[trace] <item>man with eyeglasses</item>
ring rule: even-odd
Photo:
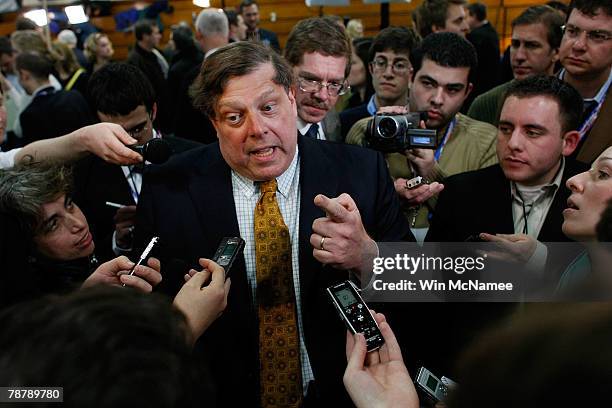
[[[96,243],[98,257],[103,261],[131,252],[135,212],[141,189],[143,164],[131,166],[118,166],[107,163],[96,157],[88,157],[77,164],[75,175],[75,198],[89,222],[92,234]],[[153,125],[157,112],[157,103],[155,91],[144,73],[131,64],[121,63],[111,63],[96,71],[89,81],[88,92],[90,96],[90,105],[100,121],[118,124],[133,138],[137,140],[137,145],[142,145],[154,138],[161,138],[162,134]],[[175,153],[197,147],[198,143],[179,138],[163,136]],[[107,203],[120,204],[121,208],[110,207]]]
[[[504,83],[477,97],[469,108],[468,115],[477,120],[486,122],[496,126],[504,94],[514,81],[524,79],[530,76],[540,74],[553,75],[561,41],[564,18],[559,12],[551,7],[543,5],[528,7],[517,18],[512,21],[512,37],[510,49],[510,56],[512,71],[514,79]]]
[[[297,88],[296,97],[298,118],[297,125],[299,133],[303,136],[312,138],[340,142],[342,138],[338,113],[333,109],[339,96],[347,92],[350,88],[346,80],[350,70],[352,51],[350,40],[342,27],[329,17],[303,19],[295,26],[289,35],[284,51],[284,56],[292,67],[297,81]]]
[[[389,27],[382,30],[374,39],[369,51],[369,69],[372,76],[373,87],[375,92],[367,103],[341,112],[340,117],[343,140],[353,125],[362,118],[373,116],[381,107],[392,106],[405,106],[408,102],[408,98],[411,69],[409,57],[420,41],[417,34],[411,29],[403,27]]]
[[[573,0],[570,5],[570,12],[566,23],[560,48],[560,61],[563,67],[559,74],[559,78],[564,80],[578,90],[584,101],[584,110],[582,123],[579,129],[580,135],[580,143],[574,154],[577,159],[589,164],[606,148],[612,144],[612,134],[610,130],[612,123],[612,98],[610,91],[612,80],[612,3],[608,0]]]
[[[401,153],[391,153],[386,155],[391,174],[395,179],[395,188],[405,204],[405,212],[417,237],[422,239],[427,231],[429,214],[435,205],[435,200],[430,199],[444,188],[440,182],[447,176],[467,171],[479,169],[496,163],[495,147],[496,129],[492,125],[477,121],[458,113],[473,87],[474,71],[477,64],[476,53],[472,44],[462,37],[453,33],[434,33],[426,37],[421,44],[410,56],[413,71],[409,99],[409,111],[414,112],[427,112],[428,118],[425,124],[427,128],[437,130],[437,149],[411,149]],[[347,136],[347,143],[364,144],[368,118],[359,121],[354,125]],[[407,180],[419,175],[430,182],[413,189],[407,188]],[[388,107],[387,112],[402,113],[407,109],[403,107]]]

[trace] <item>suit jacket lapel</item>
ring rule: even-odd
[[[514,233],[514,223],[512,213],[512,198],[510,184],[509,180],[505,176],[501,167],[498,164],[495,168],[495,180],[489,187],[492,189],[490,195],[485,196],[488,202],[487,206],[492,212],[493,210],[492,223],[493,230],[489,233]],[[498,212],[498,209],[507,209]]]
[[[208,146],[215,150],[207,163],[200,162],[192,164],[197,168],[192,177],[188,182],[188,190],[199,218],[199,228],[201,232],[197,236],[202,240],[201,247],[203,252],[212,255],[223,237],[236,236],[240,235],[232,189],[231,170],[222,157],[217,143]],[[234,265],[231,272],[232,286],[228,299],[227,316],[232,315],[227,320],[233,327],[236,333],[247,333],[253,336],[257,334],[257,329],[250,287],[247,280],[244,256],[242,254]],[[256,338],[252,338],[251,343],[257,344]],[[250,329],[245,332],[245,328]]]
[[[232,234],[239,235],[239,230],[232,191],[231,172],[230,168],[222,157],[217,143],[214,147],[215,151],[207,163],[193,163],[197,169],[193,174],[192,179],[188,181],[189,193],[199,216],[202,231],[220,231],[220,235],[224,233],[228,236]],[[211,219],[209,214],[215,214],[215,218]],[[206,234],[206,241],[211,235]],[[212,242],[213,247],[219,242]]]
[[[335,109],[331,109],[326,115],[322,121],[321,124],[327,140],[337,142],[342,141],[341,135],[340,122],[339,115]]]
[[[609,131],[612,126],[612,85],[608,90],[602,107],[592,128],[584,140],[576,157],[580,161],[584,163],[592,163],[597,157],[603,151],[612,144],[612,133]]]
[[[334,164],[319,146],[323,142],[302,137],[298,137],[300,157],[300,184],[301,192],[300,203],[299,244],[300,285],[303,293],[313,293],[308,291],[314,276],[314,271],[321,269],[321,264],[313,258],[310,237],[312,233],[312,222],[317,218],[325,216],[324,212],[314,205],[314,199],[319,193],[331,198],[337,196],[338,182],[337,175],[333,172]]]

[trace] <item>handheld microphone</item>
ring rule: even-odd
[[[142,145],[137,145],[127,146],[131,149],[142,155],[145,162],[147,161],[154,164],[161,164],[167,161],[173,152],[171,147],[164,139],[160,138],[154,138]]]

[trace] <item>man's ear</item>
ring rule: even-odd
[[[154,103],[151,110],[151,122],[154,122],[156,118],[157,110],[157,104],[155,101]]]
[[[568,156],[572,154],[580,141],[580,134],[577,130],[573,130],[565,133],[562,137],[562,156]]]
[[[30,73],[26,70],[22,69],[18,69],[18,75],[20,80],[22,81],[26,81],[30,79]]]
[[[473,83],[469,82],[466,88],[465,98],[467,99],[469,95],[473,89]]]
[[[556,48],[551,51],[552,57],[552,61],[554,65],[559,59],[559,48]]]
[[[216,114],[215,117],[208,116],[209,119],[213,126],[214,127],[217,138],[219,138],[219,124],[216,118]]]
[[[432,25],[431,28],[432,33],[436,33],[441,32],[446,28],[444,27],[439,27],[436,25]]]
[[[296,86],[291,86],[293,87],[290,87],[287,93],[293,111],[296,116],[297,116],[297,110],[296,93],[297,91]]]

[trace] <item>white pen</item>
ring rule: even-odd
[[[148,256],[155,244],[159,241],[159,237],[154,236],[151,240],[141,255],[138,261],[131,269],[128,275],[132,276],[134,274],[135,268],[139,265],[141,265]],[[124,284],[123,282],[122,286],[126,286],[125,282]]]
[[[120,208],[124,207],[124,205],[112,202],[106,201],[105,205],[111,207],[116,208]]]

